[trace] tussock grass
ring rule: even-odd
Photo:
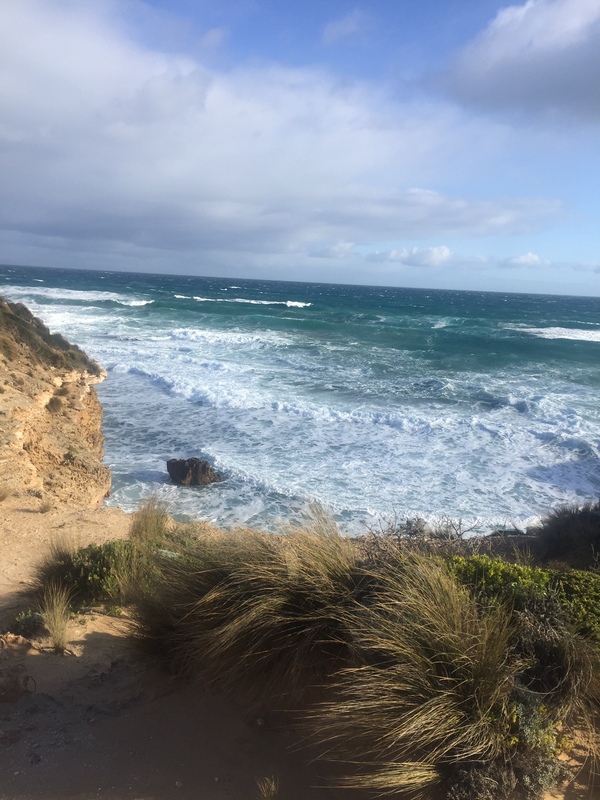
[[[379,590],[375,599],[350,619],[359,665],[340,670],[336,677],[333,699],[322,704],[312,715],[318,738],[339,751],[341,755],[363,766],[347,783],[351,785],[384,793],[409,792],[419,796],[442,778],[446,766],[476,760],[489,760],[500,756],[505,745],[511,695],[522,665],[511,648],[512,627],[502,608],[481,612],[467,590],[459,586],[439,560],[410,553],[378,574]]]
[[[564,506],[551,512],[541,523],[537,530],[537,534],[545,561],[558,561],[580,569],[598,568],[600,564],[600,501],[593,503],[587,503],[581,507],[573,506]]]
[[[70,617],[70,603],[71,599],[69,591],[66,587],[55,583],[49,583],[43,591],[40,602],[40,612],[45,626],[48,631],[55,652],[64,653],[68,645],[67,628]]]
[[[257,800],[278,800],[279,794],[279,783],[277,778],[273,776],[256,779],[257,789]]]
[[[39,512],[44,514],[50,512],[54,507],[52,502],[49,498],[45,498],[40,504],[39,508]]]
[[[141,548],[152,548],[163,543],[170,529],[170,519],[167,506],[159,501],[155,496],[150,496],[147,500],[141,503],[136,512],[132,515],[129,533],[129,538]]]
[[[246,685],[262,702],[275,697],[297,697],[314,676],[325,677],[347,654],[350,638],[339,610],[352,603],[367,589],[364,575],[358,568],[353,543],[340,536],[333,522],[318,514],[306,528],[289,529],[282,537],[242,528],[231,532],[211,531],[173,545],[171,551],[158,551],[151,586],[135,600],[138,636],[165,657],[176,672],[215,679],[227,686]]]
[[[60,413],[64,408],[62,400],[57,396],[53,395],[49,400],[46,405],[46,409],[50,412],[55,414],[56,413]]]

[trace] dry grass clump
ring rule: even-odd
[[[39,508],[39,512],[45,514],[50,512],[54,507],[52,502],[49,498],[45,498],[40,504]]]
[[[414,553],[429,556],[467,555],[484,552],[491,553],[496,549],[498,540],[493,537],[474,534],[477,523],[469,525],[461,519],[443,515],[433,522],[428,522],[420,517],[402,518],[395,513],[390,516],[380,519],[377,525],[368,527],[366,535],[360,536],[355,540],[363,559],[374,566],[387,563],[392,560]]]
[[[132,516],[129,532],[129,538],[141,547],[153,547],[164,541],[171,527],[167,506],[159,501],[155,496],[150,496],[147,500],[143,501]]]
[[[365,577],[357,565],[353,543],[340,536],[334,524],[321,515],[309,527],[294,529],[281,536],[243,529],[230,532],[212,531],[188,538],[156,553],[154,578],[136,601],[136,614],[139,637],[169,660],[172,669],[190,675],[202,675],[230,686],[244,685],[261,700],[297,696],[315,676],[326,676],[347,653],[350,636],[339,612],[359,599],[366,589]]]
[[[273,776],[256,779],[258,793],[257,796],[257,800],[278,800],[279,794],[279,784],[277,778]]]
[[[581,507],[573,506],[564,506],[553,511],[543,520],[537,530],[537,534],[545,561],[558,561],[580,569],[598,568],[600,564],[600,501],[593,503],[587,503]]]
[[[359,774],[348,780],[347,784],[384,793],[401,792],[420,794],[442,779],[446,766],[499,757],[505,747],[511,696],[522,665],[511,649],[512,625],[501,608],[481,613],[467,590],[459,586],[440,561],[411,553],[378,575],[379,590],[373,602],[352,615],[351,624],[358,664],[337,673],[334,697],[312,714],[318,738],[360,766]]]
[[[0,487],[0,503],[3,502],[7,499],[12,495],[12,491],[7,487]]]
[[[64,653],[68,645],[67,628],[70,617],[70,605],[71,599],[69,590],[64,586],[50,582],[45,588],[42,594],[39,607],[43,622],[49,634],[55,652]]]
[[[61,399],[54,394],[49,400],[47,404],[46,403],[46,408],[49,412],[54,413],[60,413],[63,408],[63,403]]]

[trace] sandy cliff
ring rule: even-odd
[[[53,334],[22,305],[8,303],[0,298],[0,492],[27,493],[55,506],[68,505],[73,508],[93,507],[99,505],[110,490],[110,471],[100,463],[103,455],[103,439],[101,430],[102,410],[93,385],[105,377],[98,365],[58,334]]]

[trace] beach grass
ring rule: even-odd
[[[171,549],[156,551],[154,578],[136,600],[135,611],[139,637],[152,649],[168,659],[171,669],[184,674],[204,677],[229,687],[244,684],[263,702],[299,696],[311,681],[324,679],[347,655],[350,641],[340,610],[358,601],[367,586],[365,576],[358,567],[353,543],[340,535],[332,521],[322,515],[314,517],[309,525],[291,529],[279,536],[244,528],[225,533],[216,529],[173,542]]]
[[[50,582],[45,588],[41,596],[39,606],[44,625],[48,632],[53,649],[58,653],[66,652],[68,642],[67,629],[70,618],[70,609],[71,599],[69,591],[65,586]]]
[[[276,777],[272,776],[256,779],[257,789],[257,800],[278,800],[279,796],[279,783]]]
[[[74,603],[92,598],[130,603],[134,635],[145,651],[162,660],[173,674],[214,684],[242,695],[252,708],[300,708],[309,736],[325,758],[339,761],[347,770],[339,784],[371,793],[417,798],[436,793],[447,800],[537,798],[565,776],[559,756],[568,745],[568,731],[576,730],[592,756],[596,751],[594,724],[600,700],[600,575],[594,572],[519,563],[460,545],[460,536],[441,547],[410,527],[407,545],[398,531],[376,542],[343,538],[332,519],[316,509],[306,523],[271,534],[244,527],[227,532],[205,524],[175,524],[163,506],[151,497],[132,518],[129,539],[78,549],[71,542],[57,541],[38,572],[38,592],[59,587]],[[272,797],[277,788],[267,782],[258,787],[259,796]]]
[[[311,714],[319,740],[328,743],[336,753],[361,767],[346,784],[385,793],[401,791],[417,795],[441,781],[449,765],[499,758],[505,746],[513,689],[522,664],[510,646],[513,633],[510,618],[502,607],[480,612],[468,591],[451,576],[440,560],[410,553],[377,574],[378,591],[371,604],[352,614],[351,625],[358,663],[337,673],[331,697]]]

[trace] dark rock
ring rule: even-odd
[[[209,462],[195,458],[189,459],[171,459],[167,461],[167,468],[169,475],[174,482],[183,485],[204,485],[223,480],[222,476],[215,472],[212,468]]]

